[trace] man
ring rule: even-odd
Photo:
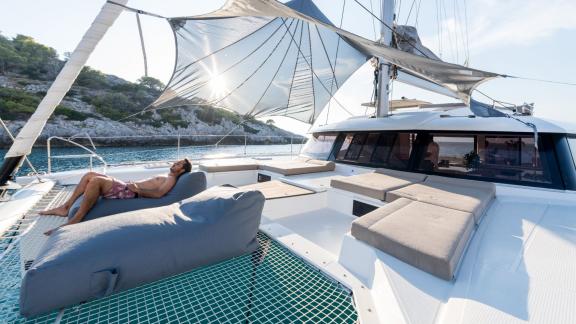
[[[170,168],[168,176],[159,176],[136,182],[127,184],[122,181],[109,176],[93,172],[86,173],[82,178],[69,199],[62,205],[53,209],[40,212],[41,215],[55,215],[63,217],[67,216],[70,209],[78,197],[84,194],[84,198],[78,210],[75,214],[64,226],[81,222],[86,215],[94,205],[100,196],[107,199],[129,199],[138,197],[159,198],[163,196],[172,189],[180,175],[191,171],[192,164],[187,158],[174,163]],[[50,235],[55,229],[45,232],[46,235]]]

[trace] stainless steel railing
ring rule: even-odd
[[[57,158],[61,159],[66,158],[74,159],[79,158],[89,158],[89,167],[92,172],[93,166],[93,160],[96,158],[103,163],[104,173],[108,165],[106,161],[99,155],[95,151],[95,147],[91,138],[90,141],[94,150],[92,150],[83,145],[80,144],[73,141],[74,137],[69,138],[65,138],[57,136],[52,136],[47,139],[47,173],[50,174],[52,169],[52,159]],[[73,154],[53,156],[51,152],[51,143],[54,139],[63,141],[73,145],[82,149],[88,152],[88,154]]]
[[[176,143],[175,147],[177,160],[181,158],[181,150],[187,148],[202,148],[206,149],[223,147],[233,145],[238,146],[243,145],[242,153],[235,156],[240,156],[251,157],[265,155],[290,155],[299,154],[300,150],[306,139],[304,137],[290,136],[237,135],[231,135],[225,136],[229,139],[237,138],[236,143],[232,144],[222,144],[222,139],[223,135],[214,134],[192,135],[186,135],[179,134],[175,135],[144,135],[122,136],[110,136],[90,137],[89,135],[79,136],[75,136],[68,138],[53,136],[47,139],[47,169],[48,173],[52,173],[52,161],[55,159],[89,159],[89,167],[92,171],[94,159],[99,160],[106,168],[112,164],[107,162],[97,151],[94,141],[104,141],[110,143],[111,140],[133,141],[142,146],[142,139],[148,138],[153,139],[175,139]],[[272,145],[282,144],[283,145],[290,145],[290,151],[288,152],[258,154],[248,154],[248,148],[253,145],[266,145],[265,141]],[[71,154],[53,155],[52,150],[52,140],[60,140],[78,147],[87,152],[86,154]],[[122,152],[114,153],[118,155],[125,154],[129,154],[133,155],[139,153],[156,152],[168,150],[173,150],[174,146],[167,145],[170,147]],[[193,141],[195,139],[197,143],[211,139],[216,140],[215,144],[197,145],[192,145],[182,146],[183,138],[187,138]],[[92,149],[88,147],[77,142],[79,140],[88,140]],[[125,161],[121,164],[128,163],[133,164],[138,161]]]

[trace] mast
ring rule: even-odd
[[[376,117],[386,117],[389,113],[389,94],[390,72],[390,66],[384,62],[384,58],[379,58],[380,70],[378,77],[379,77],[378,84],[378,100],[376,110]],[[380,42],[384,45],[391,46],[392,42],[392,30],[388,27],[393,27],[394,15],[394,0],[382,0],[381,13],[380,12],[381,19],[384,24],[381,23],[380,36]]]
[[[0,169],[0,187],[6,185],[7,181],[11,180],[21,165],[26,155],[30,154],[33,145],[45,126],[46,122],[69,90],[87,61],[90,55],[104,35],[120,14],[123,9],[120,5],[126,5],[129,0],[115,0],[116,4],[106,2],[66,63],[33,114],[18,134],[14,142],[5,157],[4,162]]]

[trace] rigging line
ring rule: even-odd
[[[449,27],[447,34],[448,37],[448,41],[450,45],[450,50],[452,51],[451,56],[453,62],[454,60],[454,59],[456,51],[454,45],[454,43],[452,37],[452,32]],[[444,1],[445,0],[440,0],[441,13],[440,11],[441,16],[444,21],[448,19],[448,17],[446,9],[446,5]]]
[[[336,69],[341,39],[342,39],[339,34],[337,34],[338,36],[337,43],[334,60],[334,75]],[[343,24],[344,13],[346,4],[346,0],[343,0],[343,4],[341,14],[339,26],[340,30],[341,29]],[[328,123],[328,119],[329,117],[331,105],[332,100],[328,100],[328,104],[326,116],[326,124]],[[334,87],[335,81],[336,83],[337,89],[338,87],[336,77],[331,81],[330,92],[331,94],[332,92]]]
[[[255,111],[256,107],[260,104],[261,100],[262,100],[275,79],[283,65],[286,58],[289,52],[292,47],[292,42],[289,41],[289,43],[285,53],[279,65],[267,86],[257,102],[256,103],[252,109],[248,114],[251,115]],[[291,24],[287,27],[291,28],[291,27],[293,20],[292,20]],[[280,19],[284,20],[284,17]],[[257,115],[259,114],[255,114],[255,116]],[[296,28],[297,30],[297,25]]]
[[[336,77],[335,73],[335,70],[330,60],[329,55],[326,48],[325,44],[317,26],[315,25],[314,25],[316,32],[319,38],[323,48],[325,55],[330,67],[332,74],[334,81]],[[336,85],[337,87],[338,89],[338,85]]]
[[[441,60],[442,58],[442,30],[440,22],[440,19],[439,0],[435,0],[436,6],[436,17],[438,36],[438,40],[439,56]]]
[[[122,4],[109,0],[106,2],[114,5],[119,6],[125,9],[126,10],[134,12],[138,14],[141,14],[150,16],[163,19],[167,19],[169,18],[160,15],[148,12],[138,9],[133,8],[126,5]]]
[[[495,99],[492,97],[483,92],[478,89],[474,89],[474,90],[487,98],[493,101],[493,103],[497,103],[504,108],[509,108],[516,107],[517,105],[510,103],[502,101]]]
[[[407,25],[412,12],[415,4],[416,2],[416,0],[413,0],[409,10],[409,12],[405,21],[405,25]]]
[[[398,3],[397,9],[397,13],[396,20],[399,21],[400,21],[400,14],[402,7],[402,0],[399,0]]]
[[[378,40],[378,36],[376,30],[376,26],[374,17],[372,17],[372,23],[374,35],[374,40],[376,41]],[[372,0],[370,0],[370,9],[372,13],[373,11],[373,5]]]
[[[201,84],[194,85],[186,89],[181,90],[176,87],[171,87],[172,90],[177,91],[179,95],[184,96],[190,94],[190,92],[198,90],[211,82],[212,79],[220,76],[234,68],[246,60],[263,47],[271,38],[277,34],[277,32],[284,26],[280,23],[277,28],[253,50],[238,61],[224,70],[210,77],[210,79],[200,83]],[[293,19],[290,25],[292,25]]]
[[[180,71],[175,73],[181,74],[187,69],[191,66],[217,53],[221,52],[221,51],[230,47],[256,34],[256,33],[270,25],[276,19],[271,19],[270,21],[255,30],[249,34],[246,35],[233,42],[222,47],[209,54],[206,55],[192,62],[181,68],[180,67]]]
[[[464,8],[465,27],[466,39],[466,55],[467,57],[466,62],[466,66],[469,66],[470,62],[470,54],[469,35],[469,28],[468,11],[467,0],[463,0]]]
[[[298,51],[294,65],[294,69],[290,86],[287,99],[285,115],[287,114],[287,110],[290,105],[290,100],[293,88],[295,77],[299,59],[301,54],[300,47],[302,40],[302,32],[304,23],[303,21],[299,21],[297,22],[301,22],[300,35],[300,36],[299,42],[297,46]],[[295,34],[298,30],[298,25],[295,31],[295,32]],[[293,40],[295,39],[294,38],[291,33],[292,39]],[[283,22],[285,24],[284,19]]]
[[[309,47],[310,55],[310,63],[311,67],[310,70],[311,72],[310,77],[312,88],[313,109],[313,113],[311,117],[311,121],[312,123],[315,118],[316,114],[316,101],[314,81],[314,77],[312,73],[314,69],[313,68],[313,61],[314,61],[312,49],[311,45],[312,41],[310,31],[310,25],[308,22],[307,26],[308,34]]]
[[[352,0],[355,2],[360,6],[366,11],[368,12],[384,26],[391,31],[394,35],[408,44],[425,57],[431,59],[427,55],[408,39],[404,37],[393,28],[376,16],[371,12],[361,3],[357,0]]]
[[[419,19],[419,15],[422,2],[422,0],[419,0],[417,7],[416,14],[415,23],[415,27],[418,28]]]
[[[452,4],[453,8],[453,12],[454,18],[453,16],[454,26],[455,43],[456,51],[456,61],[459,65],[459,37],[458,37],[460,26],[459,28],[460,22],[460,21],[457,9],[457,0],[453,0]]]
[[[284,33],[282,37],[269,54],[259,66],[245,79],[235,88],[233,89],[227,94],[223,97],[215,101],[210,102],[210,104],[216,104],[224,100],[241,87],[257,73],[268,61],[276,51],[282,42],[289,31],[289,29],[287,29],[285,33]]]
[[[525,80],[532,81],[548,83],[560,85],[575,86],[576,86],[576,83],[575,83],[560,81],[551,80],[534,78],[523,77],[511,75],[502,75],[503,77],[510,78]]]
[[[135,13],[136,17],[138,30],[139,34],[142,52],[144,63],[144,74],[147,78],[148,76],[148,67],[146,51],[143,34],[142,28],[141,26],[140,15],[139,13]]]
[[[353,114],[349,111],[332,95],[324,84],[324,83],[316,74],[312,69],[312,72],[326,92],[328,92],[331,98],[332,99],[346,112],[351,116],[353,116]],[[295,44],[296,42],[293,34],[289,32],[292,40]],[[311,68],[310,64],[305,57],[303,57],[309,68]],[[301,50],[299,46],[298,45],[298,49],[299,53],[303,55]]]
[[[262,43],[240,60],[217,75],[218,76],[230,70],[245,60],[258,50],[274,36],[283,25],[281,23],[277,29],[272,32],[272,34],[267,37]],[[210,82],[212,80],[208,80],[192,86],[186,89],[178,91],[179,98],[180,97],[188,98],[187,97],[190,93],[195,92]],[[149,111],[153,111],[157,109],[148,109],[153,106],[149,105],[137,113],[132,114],[126,117],[122,118],[116,121],[121,121]],[[187,79],[183,77],[183,79],[175,83],[177,84]],[[170,87],[174,90],[176,88]],[[290,25],[292,25],[293,19]]]
[[[26,162],[39,182],[43,182],[43,181],[40,177],[38,172],[30,160],[29,160],[27,155],[26,154],[24,158]],[[8,136],[14,143],[15,139],[12,133],[5,123],[1,117],[0,118],[0,123],[6,132]]]

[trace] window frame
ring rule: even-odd
[[[478,135],[491,136],[522,137],[528,137],[533,136],[533,133],[525,132],[505,132],[483,131],[455,131],[433,130],[397,130],[391,131],[387,130],[383,131],[374,130],[358,131],[349,130],[340,132],[334,144],[333,150],[328,159],[333,162],[342,164],[373,168],[383,168],[425,174],[456,178],[524,186],[564,190],[566,187],[563,173],[565,166],[560,166],[558,157],[556,136],[567,137],[576,137],[564,134],[544,133],[539,133],[539,155],[544,170],[550,171],[551,183],[533,182],[522,180],[510,180],[479,176],[472,176],[429,171],[422,171],[418,169],[419,164],[427,149],[422,142],[426,137],[433,134],[451,136],[473,136],[476,148],[477,147]],[[413,142],[407,166],[406,168],[402,168],[392,167],[370,162],[364,163],[342,160],[337,159],[337,155],[340,150],[345,138],[347,134],[368,133],[376,133],[381,133],[395,134],[402,133],[410,133],[416,136]],[[570,150],[568,140],[565,140],[567,150]]]

